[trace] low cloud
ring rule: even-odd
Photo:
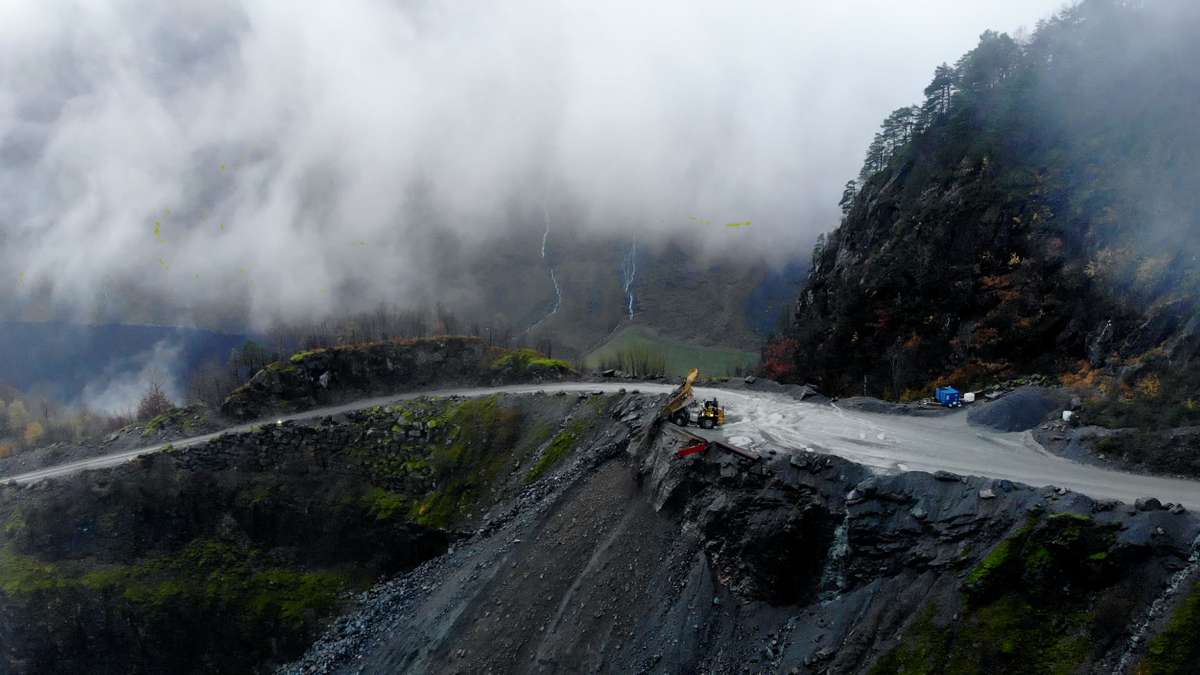
[[[738,246],[779,258],[804,257],[811,238],[835,224],[840,185],[855,174],[872,131],[886,112],[917,98],[937,63],[961,55],[984,29],[1028,26],[1057,7],[1059,0],[799,3],[641,2],[567,3],[543,1],[500,3],[366,0],[352,3],[30,0],[0,7],[0,262],[16,292],[0,309],[17,315],[35,302],[84,318],[244,318],[261,327],[278,318],[319,317],[370,305],[383,299],[436,297],[440,246],[478,252],[514,228],[540,227],[543,205],[561,222],[599,232],[637,230],[642,238],[723,236],[721,223],[752,221]],[[719,224],[698,235],[694,217]]]
[[[135,411],[140,400],[152,383],[157,382],[172,401],[179,402],[184,399],[175,373],[180,361],[181,345],[160,340],[153,348],[129,357],[118,359],[107,365],[101,374],[85,385],[80,396],[80,402],[89,409],[109,414],[129,414]]]

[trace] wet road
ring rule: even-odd
[[[965,411],[939,417],[916,417],[848,411],[827,403],[799,402],[781,394],[697,388],[697,397],[718,397],[728,410],[729,422],[722,431],[730,443],[753,449],[829,453],[885,471],[947,471],[958,474],[1004,479],[1035,486],[1054,485],[1099,498],[1112,498],[1131,503],[1138,497],[1154,496],[1165,502],[1181,503],[1189,509],[1200,510],[1200,482],[1123,473],[1067,460],[1047,453],[1028,433],[999,433],[967,425]],[[515,393],[638,390],[649,393],[667,393],[674,385],[641,383],[565,383],[557,384],[435,390],[375,398],[283,416],[278,420],[306,420],[423,396],[479,396],[500,393]],[[27,472],[4,479],[24,483],[120,464],[140,455],[161,451],[167,444],[158,444]],[[170,443],[177,449],[208,442],[220,434],[213,433]],[[242,432],[264,423],[260,421],[228,428],[225,432]]]

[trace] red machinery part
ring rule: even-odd
[[[703,452],[708,448],[709,443],[706,441],[704,442],[700,442],[690,446],[685,447],[676,452],[676,457],[680,459]]]

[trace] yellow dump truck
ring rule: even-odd
[[[725,410],[715,398],[698,403],[694,397],[693,386],[699,375],[698,369],[692,368],[689,373],[684,383],[674,391],[664,408],[663,413],[667,419],[679,426],[687,427],[691,423],[705,429],[710,429],[723,425],[725,421]]]

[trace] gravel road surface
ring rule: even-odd
[[[1054,485],[1097,498],[1115,499],[1132,504],[1136,498],[1152,496],[1200,511],[1200,482],[1130,474],[1079,463],[1047,453],[1028,432],[1002,433],[968,425],[966,411],[940,417],[918,417],[846,411],[834,404],[798,401],[784,394],[697,388],[697,397],[717,397],[727,409],[729,422],[721,431],[730,443],[758,450],[828,453],[884,471],[941,471],[1009,480],[1034,486]],[[622,388],[650,393],[672,392],[674,385],[643,383],[555,383],[551,384],[433,390],[369,399],[283,416],[278,420],[306,420],[423,396],[480,396],[498,393],[571,392],[611,392]],[[159,444],[45,468],[3,479],[26,484],[79,471],[112,466],[144,454],[161,451],[167,444]],[[209,434],[170,443],[175,448],[194,446],[215,438],[219,434]],[[270,420],[230,427],[226,432],[243,432]]]

